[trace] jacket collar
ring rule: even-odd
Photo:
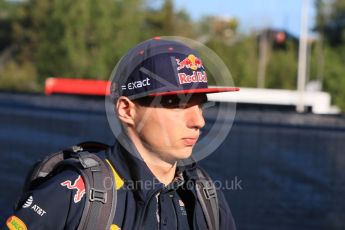
[[[111,147],[109,153],[108,151],[107,157],[111,162],[117,172],[120,176],[125,182],[125,189],[132,190],[138,195],[140,199],[144,201],[146,200],[158,191],[165,189],[176,189],[180,186],[186,181],[197,178],[195,171],[196,164],[194,163],[186,165],[180,163],[176,170],[176,174],[175,178],[171,184],[166,187],[155,177],[146,164],[142,159],[140,155],[132,142],[131,142],[128,137],[124,143],[127,147],[126,149],[121,143],[117,142]],[[127,150],[128,148],[130,152]]]

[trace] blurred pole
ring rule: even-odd
[[[264,88],[265,84],[265,79],[266,69],[268,61],[269,51],[269,44],[267,31],[264,30],[261,34],[259,41],[259,61],[257,81],[257,88]]]
[[[323,33],[319,32],[319,38],[316,44],[317,60],[317,78],[320,83],[320,90],[321,92],[323,88],[323,84],[324,66],[324,61],[323,44]]]
[[[304,99],[304,95],[306,80],[306,75],[307,53],[308,31],[308,16],[309,0],[302,0],[301,19],[301,27],[300,34],[299,47],[298,68],[298,76],[297,89],[299,93],[299,98],[296,110],[299,112],[304,112],[305,108]]]

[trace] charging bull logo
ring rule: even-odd
[[[192,54],[191,54],[181,61],[179,60],[181,59],[176,59],[178,74],[178,79],[180,84],[199,83],[207,83],[207,78],[205,70],[201,60],[194,55]],[[179,70],[185,69],[184,68],[192,70],[192,74],[190,75],[185,72]]]
[[[201,60],[192,54],[191,54],[186,57],[186,58],[181,61],[178,59],[176,59],[177,65],[178,65],[177,70],[180,70],[184,68],[188,68],[193,70],[197,70],[199,68],[204,68],[202,63]]]
[[[76,194],[74,196],[74,203],[78,203],[81,200],[85,193],[85,187],[84,182],[80,175],[79,175],[77,179],[75,180],[73,184],[72,183],[70,180],[67,180],[61,183],[62,186],[66,186],[68,189],[72,190],[76,190]]]

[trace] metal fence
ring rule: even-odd
[[[216,152],[201,162],[204,167],[221,186],[231,207],[238,229],[282,229],[304,229],[345,229],[345,153],[345,116],[325,116],[309,114],[300,114],[290,111],[286,111],[246,108],[239,107],[234,124],[228,136]],[[103,99],[73,96],[55,95],[47,97],[42,95],[0,93],[0,144],[1,148],[0,181],[1,190],[0,203],[0,221],[3,222],[10,213],[12,206],[20,192],[25,175],[35,160],[47,154],[68,146],[87,140],[99,141],[111,144],[114,138],[106,118]],[[212,116],[208,116],[207,123],[212,122]]]

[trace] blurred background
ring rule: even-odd
[[[29,167],[38,158],[62,148],[86,140],[95,140],[112,144],[113,137],[107,123],[104,107],[104,97],[61,93],[47,96],[46,80],[53,77],[98,80],[108,80],[112,70],[119,59],[129,48],[142,41],[155,36],[181,36],[197,40],[215,51],[228,67],[231,72],[235,85],[242,89],[236,97],[226,96],[210,98],[218,103],[237,103],[237,112],[231,132],[215,154],[201,162],[215,179],[225,182],[236,178],[242,181],[242,189],[228,189],[224,191],[239,229],[345,229],[345,171],[344,141],[345,136],[345,0],[298,0],[290,1],[268,0],[216,0],[210,1],[154,0],[0,0],[0,145],[1,149],[0,178],[0,225],[11,211],[11,207],[19,193]],[[204,115],[211,124],[215,118],[212,111]]]

